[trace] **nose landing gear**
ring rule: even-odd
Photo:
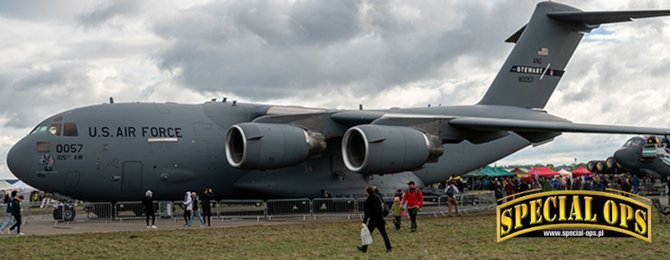
[[[64,205],[59,205],[53,212],[53,216],[54,220],[59,221],[63,221],[67,222],[72,221],[76,217],[76,213],[75,208],[73,205],[66,204]]]

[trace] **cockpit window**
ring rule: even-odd
[[[30,134],[35,134],[41,132],[45,132],[47,130],[47,126],[45,125],[41,125],[39,126],[38,126],[34,129],[33,130]]]
[[[59,136],[60,134],[61,136],[61,124],[59,123],[54,123],[49,126],[48,130],[51,134]]]
[[[63,136],[67,136],[72,137],[78,136],[77,127],[75,123],[64,123],[63,126]]]
[[[642,145],[646,142],[644,139],[637,137],[636,137],[628,140],[624,145],[624,147],[638,146]]]
[[[78,136],[77,127],[75,123],[62,123],[63,119],[63,116],[58,116],[54,118],[45,120],[41,123],[32,130],[30,134],[35,134],[39,133],[48,132],[53,135],[59,136],[63,135],[64,136]]]

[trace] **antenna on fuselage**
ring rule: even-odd
[[[114,100],[113,97],[110,97],[109,99],[109,103],[112,104],[114,104]]]

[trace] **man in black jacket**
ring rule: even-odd
[[[364,218],[363,223],[367,225],[369,230],[371,234],[376,229],[378,229],[382,236],[384,240],[387,252],[391,252],[392,248],[390,241],[386,232],[385,226],[385,222],[382,209],[383,205],[382,198],[377,195],[374,187],[368,187],[367,189],[368,197],[365,202],[364,207]],[[369,245],[359,246],[358,249],[362,252],[367,252],[368,246]]]
[[[11,213],[12,215],[15,219],[16,223],[12,226],[10,228],[10,234],[16,227],[16,234],[19,235],[23,235],[25,234],[21,232],[21,223],[22,225],[21,212],[20,203],[25,198],[21,195],[18,195],[15,199],[11,201],[12,206]]]
[[[153,194],[151,190],[147,190],[145,193],[145,196],[142,202],[146,217],[146,221],[147,229],[156,229],[155,222],[155,209],[152,194]],[[151,219],[151,226],[149,221],[149,220]]]
[[[208,226],[211,226],[211,202],[214,198],[214,196],[213,192],[211,188],[207,188],[203,191],[202,202],[202,210],[203,216]]]

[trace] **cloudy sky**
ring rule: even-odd
[[[175,1],[5,0],[0,6],[0,179],[12,178],[4,159],[9,148],[45,117],[67,109],[106,102],[111,95],[118,102],[163,102],[200,103],[211,98],[225,96],[242,101],[350,109],[364,103],[365,108],[412,107],[430,104],[454,105],[473,104],[481,98],[513,45],[503,41],[528,21],[537,1],[521,0],[443,1],[364,0],[356,1],[253,1]],[[546,110],[576,122],[670,127],[665,110],[670,107],[670,17],[604,26],[581,42]],[[524,150],[503,160],[497,164],[526,163],[570,164],[576,158],[581,161],[606,158],[630,136],[608,135],[564,134],[550,144]],[[565,1],[584,10],[670,9],[670,3],[663,1],[570,1]]]

